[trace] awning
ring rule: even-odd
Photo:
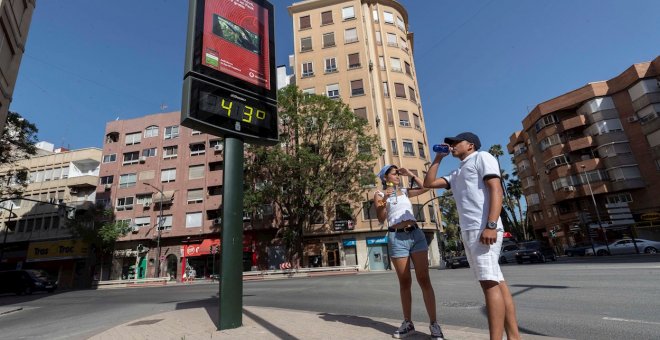
[[[160,193],[154,193],[152,197],[152,203],[157,204],[161,203],[161,196],[163,204],[169,204],[173,202],[175,191],[173,190],[167,190],[169,191],[164,191],[162,197]]]

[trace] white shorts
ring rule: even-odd
[[[479,242],[479,238],[481,234],[482,230],[466,230],[461,232],[462,239],[465,249],[467,259],[478,281],[494,281],[499,282],[504,281],[503,275],[500,269],[499,260],[503,238],[503,230],[498,230],[496,243],[489,245],[485,245]]]

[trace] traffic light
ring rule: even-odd
[[[138,252],[143,252],[144,250],[144,246],[142,244],[138,244],[137,248]]]

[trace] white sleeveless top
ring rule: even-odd
[[[402,195],[397,195],[396,204],[391,204],[395,201],[394,197],[389,197],[386,199],[387,205],[387,216],[388,226],[392,226],[404,221],[411,221],[416,222],[416,220],[413,212],[413,208],[412,204],[407,195],[407,189],[401,187]],[[378,191],[384,197],[385,193]]]

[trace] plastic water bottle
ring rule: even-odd
[[[396,184],[395,186],[392,182],[388,182],[387,185],[388,187],[392,187],[393,189],[392,195],[391,193],[389,197],[389,198],[393,198],[390,202],[392,205],[397,204],[397,199]]]
[[[449,153],[450,150],[448,145],[444,144],[437,144],[433,146],[433,151],[436,153]]]

